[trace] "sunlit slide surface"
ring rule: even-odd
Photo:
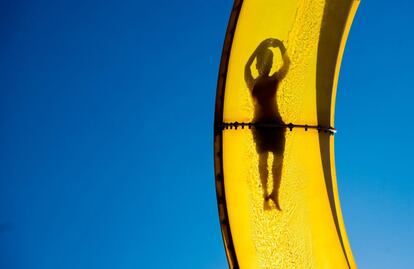
[[[359,2],[354,0],[247,0],[234,2],[223,50],[218,83],[215,117],[215,168],[217,196],[222,234],[230,268],[357,268],[347,238],[339,203],[334,162],[334,110],[336,90],[340,64],[348,32]]]

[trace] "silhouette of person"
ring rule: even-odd
[[[254,118],[254,122],[260,124],[253,127],[252,131],[256,146],[256,150],[259,156],[259,162],[258,166],[263,191],[264,203],[264,209],[270,208],[268,203],[270,198],[273,201],[277,209],[281,210],[278,198],[278,194],[281,180],[283,163],[283,156],[285,144],[285,127],[276,127],[273,125],[285,125],[279,112],[277,102],[277,91],[279,83],[285,76],[288,70],[290,62],[286,52],[286,48],[279,39],[270,38],[261,42],[249,59],[245,67],[245,81],[250,91],[253,100],[255,112]],[[281,53],[283,61],[282,67],[272,75],[270,74],[273,63],[273,53],[271,48],[278,48]],[[270,151],[274,158],[272,166],[273,182],[273,189],[269,195],[267,191],[268,173],[268,158]],[[256,58],[256,68],[258,72],[258,76],[254,79],[251,72],[251,66],[255,60]],[[270,123],[272,126],[262,126]]]

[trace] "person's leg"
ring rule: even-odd
[[[273,182],[273,189],[270,195],[270,198],[274,201],[275,205],[278,210],[281,210],[279,202],[279,190],[281,182],[283,163],[283,155],[278,154],[274,153],[273,166],[272,164]]]
[[[268,152],[264,151],[266,152],[260,152],[258,156],[259,158],[259,163],[258,165],[259,169],[259,173],[261,181],[261,183],[263,191],[263,196],[266,201],[268,198],[267,188],[268,174],[268,167],[267,162],[268,156]]]

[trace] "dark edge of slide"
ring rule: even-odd
[[[223,160],[222,147],[223,143],[222,138],[222,133],[223,129],[221,127],[223,120],[224,95],[225,89],[228,66],[233,39],[243,0],[235,0],[233,6],[228,24],[222,52],[218,78],[215,109],[214,130],[214,155],[215,177],[216,191],[219,215],[221,230],[227,256],[229,267],[235,269],[239,268],[238,262],[233,242],[228,215],[225,193],[224,182]]]

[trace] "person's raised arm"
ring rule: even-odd
[[[277,72],[275,74],[279,80],[283,79],[286,75],[289,69],[290,61],[290,60],[287,54],[286,49],[282,41],[275,39],[273,39],[272,42],[272,46],[274,47],[278,47],[280,50],[283,62],[283,64],[280,70]]]
[[[245,72],[244,77],[245,75],[245,81],[249,89],[252,90],[253,88],[255,79],[253,77],[251,71],[251,64],[252,66],[254,60],[257,56],[260,53],[266,48],[271,46],[272,44],[272,37],[261,42],[249,58],[246,64],[245,68]]]
[[[254,79],[251,72],[251,65],[252,65],[255,58],[256,56],[257,50],[257,48],[249,58],[245,66],[244,76],[247,87],[251,90],[253,89],[254,83]]]

